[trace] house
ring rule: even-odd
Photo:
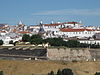
[[[99,39],[100,41],[100,33],[96,33],[94,36],[95,39]]]
[[[78,37],[76,38],[83,37],[91,37],[95,34],[95,30],[89,29],[79,29],[67,28],[61,28],[58,32],[54,32],[55,35],[59,35],[69,37]]]

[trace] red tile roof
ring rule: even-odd
[[[6,33],[6,31],[0,31],[0,33]]]
[[[100,35],[100,33],[95,33],[99,35]]]
[[[25,34],[30,33],[32,32],[23,31],[19,31],[21,32],[16,32],[18,33]]]
[[[79,24],[79,22],[63,22],[65,23],[60,23],[48,24],[43,24],[46,26],[56,26],[66,24]]]
[[[43,24],[46,26],[55,26],[62,25],[62,23],[56,23],[52,24]]]
[[[78,22],[67,22],[67,24],[78,24]]]
[[[74,29],[66,28],[62,28],[64,29],[60,29],[60,31],[65,32],[76,32],[89,31],[95,31],[91,29]]]

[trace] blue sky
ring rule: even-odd
[[[96,26],[100,26],[100,0],[0,0],[0,23],[6,23],[14,25],[18,23],[20,19],[21,20],[22,20],[24,24],[28,25],[32,25],[39,24],[39,23],[42,19],[43,23],[50,23],[52,21],[56,22],[58,21],[62,22],[73,21],[79,21],[81,20],[85,25],[90,26],[88,25]]]

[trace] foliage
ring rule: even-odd
[[[68,69],[65,68],[64,70],[63,68],[61,72],[60,68],[57,72],[57,74],[55,74],[56,75],[74,75],[72,71],[73,70],[66,68]],[[48,75],[54,75],[53,71],[52,70],[49,74],[48,72]]]
[[[3,45],[3,40],[0,40],[0,45]]]
[[[73,75],[73,73],[71,69],[63,69],[62,71],[62,75]]]
[[[32,44],[39,45],[37,44],[42,44],[42,41],[44,41],[40,38],[33,38],[35,39],[31,39],[30,42]]]
[[[42,44],[43,42],[43,40],[41,36],[39,35],[32,35],[31,38],[30,43],[32,44],[39,45],[37,44]]]
[[[51,46],[64,46],[66,44],[65,41],[64,42],[62,38],[48,38],[43,41],[46,43],[48,42]]]
[[[79,41],[75,40],[71,40],[65,41],[61,38],[51,38],[43,39],[40,34],[39,36],[38,34],[30,36],[26,34],[24,34],[22,38],[22,41],[25,42],[30,42],[31,44],[35,44],[36,45],[44,43],[48,43],[52,46],[57,46],[55,47],[59,46],[63,46],[71,48],[88,48],[86,47],[95,48],[100,48],[100,45],[98,44],[92,44],[80,43]]]
[[[0,75],[3,75],[3,71],[0,71]]]
[[[33,35],[32,34],[31,39],[38,38],[42,38],[41,35],[35,34],[37,35]]]
[[[13,44],[13,40],[12,40],[8,42],[10,43],[8,44]]]
[[[100,75],[100,72],[97,72],[93,75]]]
[[[48,72],[48,75],[54,75],[54,72],[52,70],[49,74]]]
[[[71,47],[69,48],[75,47],[79,47],[80,46],[80,42],[76,40],[69,40],[65,43],[67,43],[67,47]]]
[[[62,71],[60,69],[57,71],[57,75],[62,75]]]
[[[24,34],[22,37],[22,41],[25,42],[29,42],[31,39],[29,35],[28,34]]]

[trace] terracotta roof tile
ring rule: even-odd
[[[52,24],[43,24],[46,26],[57,26],[63,24],[61,23],[56,23]]]
[[[25,34],[30,33],[32,32],[23,31],[19,31],[21,32],[16,32],[18,33]]]
[[[91,29],[74,29],[66,28],[62,28],[64,29],[60,29],[60,31],[65,32],[76,32],[89,31],[95,31]]]
[[[0,33],[6,33],[6,31],[0,31]]]
[[[67,22],[67,24],[78,24],[78,22]]]
[[[100,35],[100,33],[95,33],[99,35]]]

